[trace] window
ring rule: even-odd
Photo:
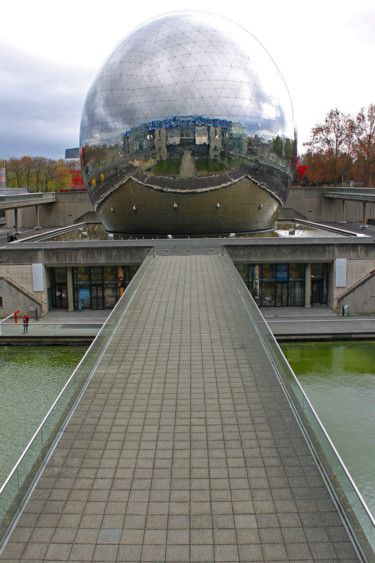
[[[114,307],[121,296],[138,268],[138,266],[80,266],[73,269],[74,291],[74,307],[77,309],[110,309]]]

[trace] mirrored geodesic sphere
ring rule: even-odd
[[[80,140],[82,165],[85,181],[96,211],[108,231],[150,234],[164,233],[187,234],[237,232],[270,228],[284,203],[291,183],[294,131],[292,105],[283,77],[270,56],[257,40],[241,27],[221,17],[201,12],[181,12],[162,16],[142,25],[122,40],[101,68],[87,96],[82,116]]]

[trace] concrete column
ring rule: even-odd
[[[14,211],[14,229],[16,233],[19,233],[20,231],[20,214],[21,212],[19,208],[15,208]]]
[[[346,200],[344,199],[341,200],[342,204],[342,220],[339,222],[343,224],[347,223],[345,213],[345,208]]]
[[[367,203],[365,200],[362,205],[363,209],[361,210],[363,211],[362,216],[362,228],[366,228],[369,226],[366,223],[366,209]]]
[[[306,264],[305,273],[305,308],[310,308],[311,306],[311,264]]]
[[[36,205],[35,208],[35,226],[36,228],[40,226],[39,211],[39,205]]]
[[[72,267],[67,267],[67,295],[68,311],[71,312],[74,310],[74,305],[73,284],[73,272]]]

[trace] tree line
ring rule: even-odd
[[[12,188],[17,188],[28,187],[30,191],[58,191],[71,187],[71,177],[68,168],[66,167],[64,159],[56,160],[50,159],[43,157],[35,157],[25,156],[19,159],[13,157],[4,162],[7,178],[7,187]]]
[[[308,166],[307,170],[300,183],[314,185],[358,185],[371,188],[375,180],[375,104],[370,104],[367,108],[363,108],[353,117],[336,109],[330,110],[326,116],[324,123],[318,123],[311,131],[310,139],[305,144],[307,151],[302,157],[302,163]]]

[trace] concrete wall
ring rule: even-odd
[[[107,241],[90,241],[86,242],[68,242],[64,244],[58,243],[41,242],[40,244],[32,243],[18,243],[6,248],[0,249],[0,262],[19,265],[26,264],[41,263],[48,267],[64,266],[95,265],[114,265],[141,264],[150,250],[151,246],[145,246],[145,243],[136,244],[136,242],[124,244],[120,241],[116,241],[108,243]],[[1,273],[4,266],[0,266],[0,275]]]
[[[350,314],[375,314],[375,276],[372,276],[362,284],[343,298],[338,301],[338,308],[341,312],[343,305],[348,305],[349,307]]]
[[[333,290],[329,304],[333,308],[337,310],[341,310],[341,305],[351,303],[351,299],[353,300],[355,311],[358,313],[362,313],[375,312],[375,299],[365,299],[363,302],[361,296],[365,298],[365,293],[361,286],[351,293],[347,301],[346,297],[341,304],[339,297],[347,290],[371,272],[375,267],[375,258],[368,260],[355,259],[347,260],[346,279],[346,287],[336,287],[335,283],[336,277],[336,264],[334,261],[332,274]],[[371,292],[369,284],[365,284],[369,293]]]
[[[324,188],[316,187],[293,187],[290,192],[284,208],[279,218],[302,218],[315,222],[338,222],[343,220],[343,205],[341,200],[324,198]],[[91,220],[95,216],[92,204],[87,192],[56,192],[56,203],[39,206],[39,222],[41,227],[60,227],[74,224],[80,220],[84,221],[86,216]],[[362,202],[347,201],[345,205],[345,221],[362,223]],[[35,207],[20,209],[20,228],[35,228],[36,224],[36,218]],[[12,230],[14,223],[14,211],[6,211],[7,229]],[[366,218],[375,218],[375,203],[367,203]]]
[[[290,192],[286,202],[284,210],[282,211],[281,218],[289,218],[293,217],[302,218],[315,222],[339,222],[343,220],[343,205],[341,200],[330,199],[324,197],[324,188],[316,187],[293,187]],[[361,202],[350,201],[346,201],[345,208],[345,220],[348,222],[362,222],[363,207]],[[375,203],[367,203],[366,218],[375,218]]]
[[[37,308],[38,317],[44,316],[48,309],[47,295],[46,274],[45,269],[43,266],[44,287],[44,291],[34,291],[33,269],[32,264],[24,264],[20,265],[0,265],[0,296],[2,297],[3,307],[0,311],[0,317],[4,318],[18,310],[31,316],[29,312],[29,307]],[[15,281],[15,285],[6,280]],[[35,297],[37,301],[31,298]]]
[[[56,202],[51,204],[44,204],[39,206],[39,221],[40,225],[36,225],[36,217],[35,206],[21,209],[19,211],[19,218],[20,230],[32,228],[36,226],[48,227],[61,227],[74,224],[86,214],[93,213],[93,207],[87,192],[56,192]],[[14,223],[14,210],[6,211],[7,229],[13,229]]]
[[[375,250],[371,237],[334,237],[308,239],[304,238],[286,239],[278,238],[260,239],[243,239],[239,242],[233,238],[233,242],[225,241],[225,247],[234,262],[266,263],[271,262],[277,263],[286,262],[302,262],[306,263],[323,262],[332,262],[336,258],[344,258],[355,261],[363,261],[369,264],[369,272],[373,267],[375,256]]]

